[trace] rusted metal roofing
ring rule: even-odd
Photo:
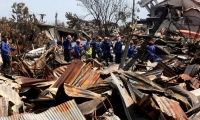
[[[186,115],[182,109],[179,105],[178,102],[175,101],[167,98],[165,97],[158,97],[157,95],[153,94],[153,97],[155,101],[156,101],[159,106],[160,110],[168,116],[166,117],[172,117],[173,119],[180,120],[188,120],[187,116]]]
[[[158,62],[157,66],[153,69],[155,70],[160,69],[164,69],[163,74],[165,75],[163,76],[169,77],[173,77],[177,75],[172,69],[162,62]]]
[[[55,69],[54,69],[53,73],[55,77],[56,76],[58,79],[62,74],[62,72],[63,74],[68,67],[68,65],[64,65],[66,66],[61,66]]]
[[[180,74],[180,78],[184,80],[185,81],[190,81],[193,87],[197,89],[198,89],[200,85],[199,80],[198,80],[195,78],[193,78],[186,74],[182,74],[181,76]]]
[[[16,76],[14,77],[16,82],[21,85],[24,86],[22,85],[31,84],[44,82],[48,82],[55,81],[54,79],[47,79],[49,80],[45,79],[38,79],[32,78],[21,76]]]
[[[98,79],[100,78],[100,73],[95,70],[92,69],[92,65],[89,61],[89,63],[85,65],[85,63],[79,60],[74,60],[67,68],[64,72],[59,70],[56,70],[63,74],[60,77],[51,87],[59,87],[61,84],[66,83],[66,84],[78,87],[85,88],[85,89],[92,86],[94,84],[100,81],[102,79]]]
[[[21,114],[15,115],[8,117],[0,117],[0,119],[5,120],[3,119],[8,120],[86,120],[85,118],[79,109],[77,105],[74,100],[70,100],[72,101],[69,101],[55,107],[53,107],[46,111],[38,114],[28,113]]]
[[[73,61],[66,70],[60,77],[56,82],[55,80],[55,83],[50,87],[54,87],[56,88],[60,87],[61,84],[65,83],[69,84],[69,85],[73,83],[74,81],[78,76],[81,71],[81,70],[84,65],[85,64],[81,61],[77,59]]]
[[[74,87],[70,85],[64,84],[64,90],[67,95],[72,97],[76,97],[91,98],[93,99],[101,97],[101,95],[90,91],[89,90],[85,90],[77,87]]]

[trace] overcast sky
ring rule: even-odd
[[[70,12],[75,13],[80,16],[83,16],[87,14],[87,11],[83,8],[79,6],[77,6],[78,2],[75,0],[0,0],[0,18],[5,16],[8,18],[10,18],[12,13],[12,11],[11,7],[14,2],[21,3],[19,2],[24,2],[29,9],[29,11],[31,14],[35,14],[39,20],[40,16],[37,14],[46,14],[45,18],[44,16],[44,21],[47,21],[47,23],[53,23],[55,18],[55,13],[58,12],[58,20],[61,22],[66,22],[65,14],[66,12]],[[137,6],[140,8],[140,12],[138,13],[137,13],[140,18],[146,18],[146,17],[148,13],[145,8],[141,9],[138,4]],[[130,3],[131,5],[132,1],[132,0],[128,0]],[[87,19],[91,19],[93,18],[89,18]],[[137,3],[138,0],[136,0]]]

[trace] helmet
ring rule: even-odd
[[[116,37],[120,37],[120,35],[118,34],[116,34]]]
[[[104,37],[105,40],[109,39],[107,38],[109,37]]]
[[[67,38],[70,39],[72,38],[71,35],[67,35]]]
[[[80,39],[77,39],[76,42],[79,43],[80,43]]]
[[[154,42],[155,41],[151,40],[150,39],[149,44],[154,44]]]

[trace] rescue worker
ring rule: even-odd
[[[113,60],[110,49],[112,45],[108,38],[109,37],[105,37],[103,43],[102,41],[101,47],[103,54],[103,58],[106,62],[107,67],[109,65],[108,62],[108,57],[110,60],[110,62],[113,62]]]
[[[148,43],[149,41],[149,47],[148,45],[147,51],[146,60],[150,60],[151,62],[155,62],[155,56],[156,48],[155,48],[153,40],[149,40]]]
[[[117,37],[117,42],[116,42],[114,47],[115,59],[115,63],[119,64],[121,61],[122,54],[122,50],[123,42],[121,41],[121,37]]]
[[[97,53],[97,42],[95,38],[93,38],[91,43],[92,49],[92,58],[95,59],[96,57],[96,53],[97,55],[96,51]]]
[[[80,43],[80,39],[77,39],[76,41],[76,45],[74,47],[74,58],[79,59],[81,59],[81,52]]]
[[[67,37],[65,41],[63,42],[64,56],[64,60],[68,62],[72,61],[71,60],[71,55],[72,45],[71,41],[72,39],[71,35],[67,35]]]
[[[86,56],[86,60],[89,58],[91,58],[92,50],[90,46],[90,40],[88,38],[86,42],[83,46],[84,52],[82,53]]]
[[[130,42],[130,46],[128,50],[127,56],[129,59],[133,57],[134,56],[134,52],[136,52],[134,44],[134,41],[132,39]]]
[[[10,62],[11,64],[10,59],[9,52],[10,50],[13,51],[16,49],[11,47],[7,44],[7,36],[2,35],[4,36],[2,36],[1,49],[1,55],[3,63],[2,66],[2,70],[3,72],[6,68],[10,67]]]
[[[98,42],[96,44],[96,50],[98,57],[98,61],[101,62],[103,56],[102,47],[101,49],[102,43],[102,38],[100,37],[98,37]]]

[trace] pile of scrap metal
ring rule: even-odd
[[[183,74],[178,74],[171,68],[162,62],[160,62],[149,70],[144,73],[134,72],[131,70],[126,71],[122,70],[115,70],[119,66],[115,64],[107,68],[103,68],[101,64],[91,59],[85,62],[75,59],[71,64],[59,67],[51,71],[49,67],[45,66],[43,78],[40,79],[23,76],[0,76],[0,93],[1,97],[0,108],[0,119],[13,120],[29,119],[46,120],[52,120],[56,119],[63,120],[88,120],[92,119],[101,120],[133,120],[137,119],[148,120],[156,120],[160,119],[165,120],[169,119],[176,120],[186,120],[191,119],[191,120],[199,118],[200,98],[199,81],[196,76],[199,68],[198,65],[188,65]]]

